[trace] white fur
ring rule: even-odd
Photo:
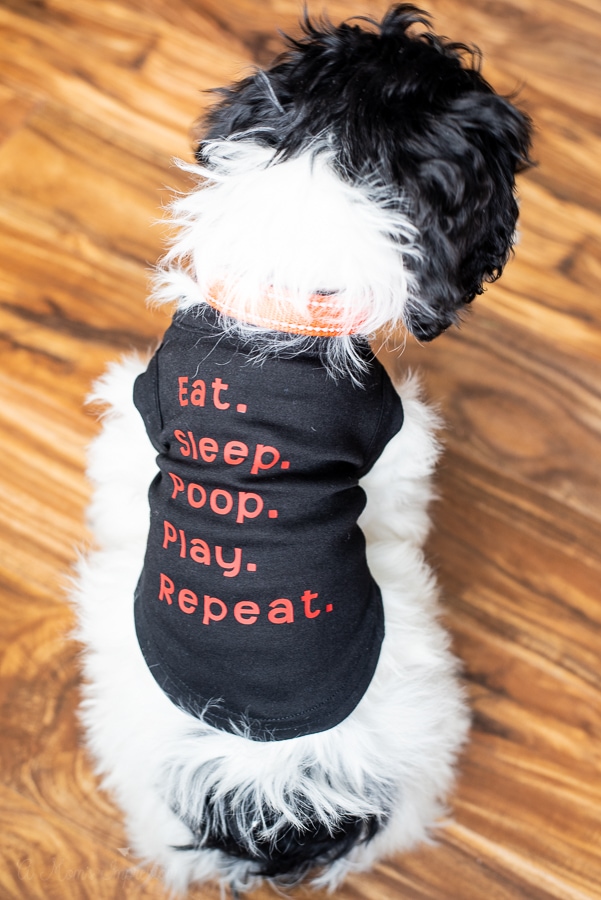
[[[417,305],[415,281],[405,262],[419,256],[416,230],[407,218],[402,196],[393,196],[380,182],[367,180],[359,186],[344,182],[333,168],[331,151],[321,143],[295,158],[278,163],[273,150],[252,142],[248,134],[245,140],[214,141],[203,148],[210,164],[206,167],[178,163],[199,181],[197,189],[176,199],[170,207],[176,236],[159,269],[154,296],[159,303],[176,301],[181,309],[205,303],[207,292],[218,283],[227,306],[235,309],[239,324],[256,312],[268,285],[276,296],[285,297],[302,316],[306,311],[306,300],[317,291],[333,291],[342,313],[342,323],[351,328],[360,310],[363,316],[362,334],[370,335],[379,329],[391,329],[401,322],[408,297]],[[341,344],[352,354],[352,343],[335,338],[332,349]],[[272,345],[276,339],[274,331],[268,333]]]
[[[144,556],[148,514],[146,492],[155,470],[152,450],[131,399],[133,379],[143,364],[131,359],[112,367],[96,388],[94,398],[107,404],[103,427],[91,450],[90,473],[96,492],[89,516],[99,547],[81,561],[73,594],[79,617],[78,638],[83,642],[86,683],[82,716],[97,768],[125,813],[132,846],[143,859],[161,867],[168,886],[181,891],[192,881],[213,878],[243,890],[258,882],[245,862],[228,860],[218,851],[179,851],[172,848],[190,842],[190,832],[168,807],[164,795],[178,793],[183,809],[202,808],[202,793],[215,787],[266,800],[280,810],[282,818],[294,822],[298,815],[290,798],[298,789],[311,798],[316,812],[326,822],[346,813],[366,815],[393,803],[389,823],[369,842],[315,876],[315,885],[333,887],[349,872],[367,868],[379,857],[409,848],[426,838],[444,811],[443,802],[452,784],[454,763],[467,731],[467,716],[446,634],[437,622],[436,585],[420,549],[428,527],[427,505],[431,496],[430,477],[438,452],[435,438],[436,418],[419,398],[416,382],[410,378],[401,390],[406,422],[364,482],[369,501],[361,521],[367,537],[369,565],[382,590],[386,619],[386,634],[375,677],[355,711],[335,729],[291,740],[265,743],[218,731],[174,707],[154,681],[139,650],[133,623],[133,594]],[[197,775],[206,761],[214,760],[212,774]]]

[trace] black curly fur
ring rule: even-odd
[[[373,816],[362,818],[351,816],[342,817],[328,826],[306,815],[300,828],[291,824],[279,827],[272,838],[263,838],[259,832],[273,827],[279,820],[279,815],[268,807],[257,808],[251,804],[245,807],[226,798],[216,805],[213,797],[208,797],[198,821],[194,821],[173,807],[194,835],[193,843],[176,848],[182,850],[210,849],[219,850],[231,857],[252,863],[251,874],[271,878],[288,887],[301,881],[311,869],[327,865],[348,854],[355,844],[369,842],[384,824],[385,818]],[[296,809],[310,808],[309,802],[299,802],[297,797]],[[223,809],[231,811],[224,814]]]
[[[197,148],[197,159],[204,163],[204,141],[228,138],[249,139],[277,149],[277,161],[293,157],[311,148],[333,151],[340,176],[354,183],[375,179],[386,185],[391,198],[402,198],[409,217],[419,231],[423,259],[412,265],[419,284],[420,303],[406,307],[405,324],[419,339],[430,340],[457,320],[459,310],[483,290],[483,283],[498,279],[510,254],[518,212],[514,195],[515,173],[529,166],[530,119],[508,100],[496,94],[479,72],[479,52],[462,44],[452,43],[427,31],[408,33],[412,26],[429,24],[428,14],[408,3],[393,6],[379,23],[369,19],[352,20],[335,27],[326,21],[314,24],[305,13],[302,38],[287,38],[288,50],[270,67],[218,92],[221,98],[205,118],[204,138]]]

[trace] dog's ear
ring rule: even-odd
[[[282,124],[286,117],[285,111],[276,93],[278,85],[274,86],[272,76],[258,68],[254,74],[228,87],[215,89],[211,92],[220,98],[197,124],[195,130],[199,138],[195,151],[196,160],[201,164],[210,164],[210,160],[204,156],[203,147],[207,142],[239,138],[245,138],[268,147],[277,147],[281,136]]]
[[[410,218],[420,231],[421,261],[411,264],[419,284],[419,301],[407,305],[405,320],[410,331],[421,340],[431,340],[458,320],[460,309],[483,291],[483,284],[499,278],[511,252],[518,214],[515,192],[515,174],[530,165],[529,152],[531,133],[530,119],[509,101],[491,92],[478,90],[462,94],[451,101],[444,112],[432,118],[415,151],[415,169],[403,186],[410,204]]]

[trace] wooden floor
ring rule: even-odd
[[[449,823],[437,844],[380,865],[373,873],[351,878],[336,896],[344,900],[588,900],[601,897],[601,187],[601,3],[592,0],[431,0],[437,30],[455,39],[479,43],[486,56],[484,74],[504,93],[520,88],[523,103],[535,119],[537,168],[521,181],[521,245],[504,278],[479,299],[465,326],[426,346],[409,345],[399,366],[420,366],[431,397],[439,401],[448,425],[430,555],[440,577],[446,615],[473,709],[473,734],[461,765]],[[0,664],[0,898],[159,900],[168,896],[156,876],[135,866],[117,809],[98,787],[83,749],[76,714],[80,681],[77,648],[68,637],[73,618],[64,596],[70,568],[86,538],[84,453],[97,425],[83,404],[90,382],[124,350],[149,347],[166,326],[165,314],[145,309],[148,270],[160,252],[164,229],[154,223],[170,188],[185,186],[170,158],[189,157],[189,127],[209,98],[203,91],[240,75],[253,62],[266,62],[282,46],[276,29],[293,30],[301,3],[290,0],[0,0],[0,329],[2,360],[0,376],[0,598],[2,658]],[[380,0],[332,0],[331,19],[385,10]],[[218,889],[202,886],[189,897],[218,900]],[[266,888],[256,898],[276,896]]]

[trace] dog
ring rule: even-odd
[[[198,183],[171,205],[175,236],[156,273],[154,301],[176,303],[173,322],[150,361],[131,357],[110,366],[91,397],[105,406],[102,430],[90,449],[89,474],[95,490],[88,515],[97,545],[80,563],[74,590],[86,682],[81,716],[97,770],[125,813],[133,851],[161,869],[168,887],[183,892],[191,882],[214,879],[237,895],[266,879],[277,885],[292,885],[309,875],[314,886],[334,888],[346,875],[426,839],[442,816],[470,721],[447,634],[438,621],[437,584],[421,550],[429,528],[431,477],[439,452],[437,415],[421,398],[418,382],[410,374],[397,390],[370,348],[369,339],[392,340],[400,328],[427,342],[460,320],[461,311],[501,272],[512,250],[518,213],[514,177],[529,165],[530,121],[512,102],[496,94],[480,74],[477,52],[433,34],[426,14],[410,4],[393,5],[380,22],[360,18],[337,26],[305,16],[302,33],[273,64],[222,90],[204,120],[193,164],[180,164]]]

